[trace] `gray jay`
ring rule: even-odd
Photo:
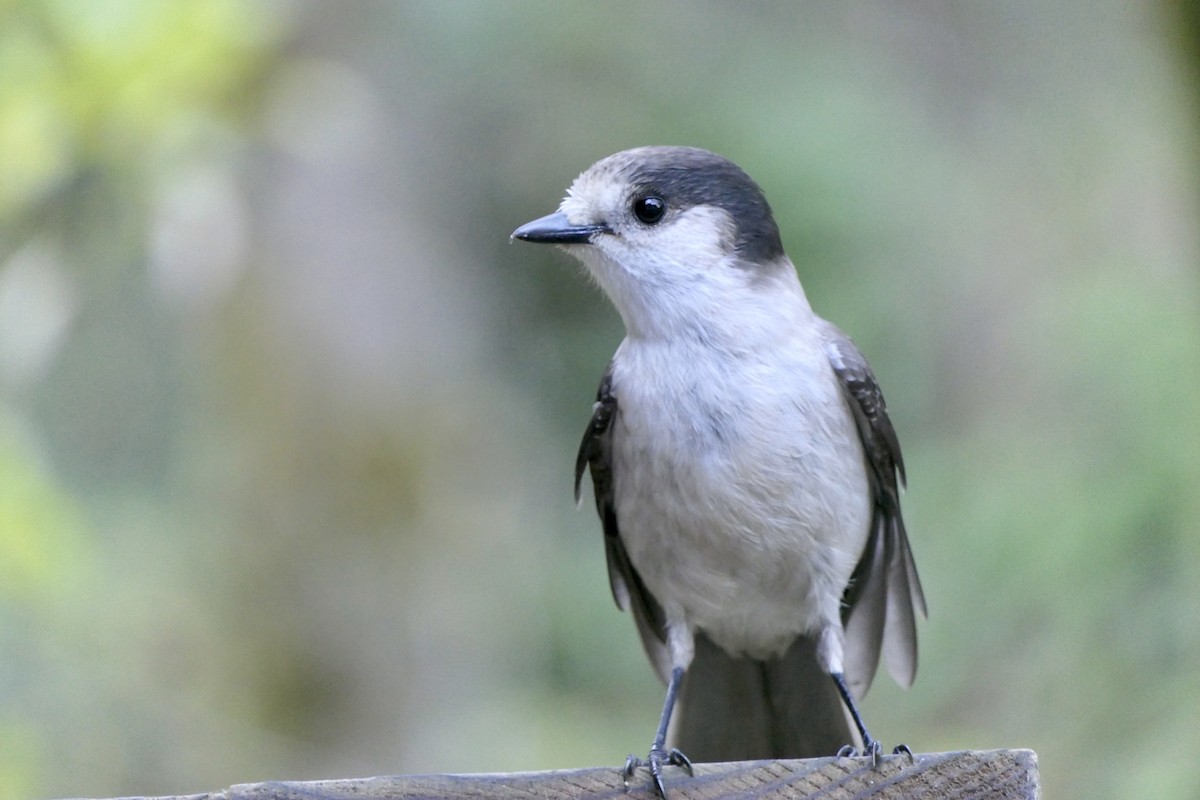
[[[870,687],[882,650],[893,678],[908,687],[917,671],[916,618],[926,607],[900,513],[899,484],[905,480],[899,445],[871,368],[847,335],[811,310],[761,188],[735,164],[708,151],[683,147],[643,147],[604,158],[579,176],[556,212],[519,227],[511,236],[522,241],[558,244],[580,260],[618,310],[627,332],[603,376],[576,462],[575,491],[578,502],[582,473],[589,469],[602,524],[611,590],[619,607],[632,610],[644,649],[668,689],[657,730],[646,761],[630,756],[625,779],[645,762],[661,797],[665,763],[690,769],[690,760],[740,760],[864,753],[877,760],[881,747],[868,732],[856,703]]]

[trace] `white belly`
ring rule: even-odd
[[[619,410],[614,436],[615,503],[621,534],[632,562],[672,622],[703,630],[724,649],[761,658],[782,651],[797,634],[813,632],[839,619],[841,595],[866,543],[871,511],[865,467],[855,423],[820,343],[786,348],[786,358],[766,352],[733,361],[724,357],[720,369],[700,350],[625,341],[616,356],[613,375]]]

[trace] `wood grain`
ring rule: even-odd
[[[855,800],[866,797],[881,800],[1036,800],[1040,797],[1037,758],[1032,750],[967,751],[883,757],[875,767],[866,758],[838,758],[698,764],[692,777],[677,768],[669,768],[666,777],[669,800],[714,800],[718,798]],[[155,800],[490,800],[554,800],[570,798],[600,798],[653,800],[648,772],[642,768],[625,787],[619,766],[556,771],[494,774],[408,775],[359,779],[295,782],[283,781],[236,785],[222,791]]]

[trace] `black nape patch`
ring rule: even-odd
[[[643,192],[659,194],[671,205],[711,205],[722,209],[730,215],[736,227],[736,248],[740,256],[748,262],[762,264],[771,263],[784,254],[779,231],[768,203],[760,187],[736,164],[709,151],[687,147],[650,147],[631,152],[629,180]]]

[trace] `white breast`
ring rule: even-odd
[[[769,345],[735,354],[701,343],[625,340],[614,359],[613,376],[619,411],[614,434],[615,500],[620,531],[633,563],[672,621],[703,630],[725,649],[761,657],[782,651],[798,633],[812,632],[838,619],[841,595],[866,542],[871,511],[865,466],[854,422],[814,327],[803,326]]]

